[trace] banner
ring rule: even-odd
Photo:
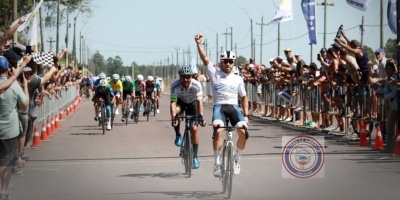
[[[393,34],[397,34],[397,5],[396,1],[398,0],[388,0],[387,14],[388,22],[390,28]]]
[[[34,46],[36,47],[38,43],[38,33],[37,35],[38,30],[38,26],[36,17],[35,15],[31,24],[31,27],[29,31],[30,31],[29,34],[29,39],[28,37],[29,42],[29,46]]]
[[[293,19],[292,6],[292,0],[281,0],[280,4],[276,13],[275,14],[275,15],[269,24],[274,24],[287,21],[291,21]]]
[[[316,31],[316,22],[315,7],[316,5],[315,0],[302,0],[301,5],[303,13],[304,16],[307,24],[309,37],[310,42],[309,43],[310,45],[314,44],[316,45],[317,44]]]
[[[347,4],[355,8],[365,12],[367,9],[371,0],[346,0]]]
[[[37,5],[34,10],[30,13],[29,13],[24,16],[25,18],[25,22],[21,25],[18,27],[17,32],[21,32],[23,30],[30,24],[31,24],[31,21],[32,23],[34,19],[36,15],[36,14],[38,11],[43,2],[43,0],[41,0]],[[18,19],[13,22],[12,23],[10,27],[11,27],[18,23],[19,19]]]

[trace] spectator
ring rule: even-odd
[[[386,75],[385,68],[387,60],[387,58],[385,56],[384,50],[381,48],[379,48],[375,50],[375,55],[376,59],[375,61],[378,67],[378,74],[380,79],[386,79]]]
[[[390,102],[390,105],[387,112],[386,129],[386,135],[387,140],[385,148],[383,152],[388,153],[393,153],[394,149],[395,140],[396,132],[396,126],[398,119],[398,92],[397,87],[389,84],[389,82],[393,80],[398,81],[399,79],[398,75],[396,74],[395,73],[396,64],[395,64],[394,60],[388,60],[385,67],[387,78],[385,82],[385,90],[389,93],[385,94],[385,98]]]
[[[0,52],[1,52],[5,49],[9,48],[9,45],[7,45],[8,40],[12,37],[15,32],[16,32],[17,28],[25,22],[25,18],[23,17],[21,17],[18,22],[17,24],[16,24],[4,33],[0,38]]]
[[[18,153],[18,136],[20,132],[17,108],[23,109],[27,107],[29,102],[28,95],[27,85],[27,81],[23,80],[23,89],[14,81],[10,87],[6,91],[1,94],[0,103],[1,108],[0,111],[0,167],[1,191],[1,199],[11,199],[8,192],[8,189],[11,178],[12,167],[15,163]],[[8,79],[8,75],[10,71],[8,61],[5,57],[1,56],[0,59],[0,83],[5,81]],[[16,76],[15,74],[10,76]]]

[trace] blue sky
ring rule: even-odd
[[[237,54],[249,58],[251,54],[250,43],[251,43],[250,18],[253,19],[253,34],[256,44],[255,57],[258,64],[260,56],[261,24],[261,18],[264,17],[264,23],[268,23],[274,15],[281,0],[204,0],[200,1],[188,0],[114,0],[110,1],[92,0],[93,17],[86,19],[79,15],[77,22],[77,34],[82,33],[92,53],[99,51],[105,58],[118,56],[122,58],[124,65],[130,66],[133,61],[139,64],[149,65],[167,61],[172,62],[171,56],[176,65],[176,49],[178,49],[179,65],[183,65],[183,49],[191,52],[191,56],[198,56],[194,40],[194,35],[199,32],[203,33],[209,44],[210,58],[215,62],[216,40],[216,33],[218,33],[218,49],[225,48],[226,40],[225,30],[233,27],[233,46],[237,46]],[[350,39],[361,40],[361,33],[358,27],[361,23],[362,16],[364,16],[365,31],[363,40],[365,44],[376,50],[380,45],[379,28],[379,8],[380,0],[372,0],[366,12],[361,11],[347,5],[346,0],[327,0],[335,5],[327,7],[327,28],[326,32],[327,46],[332,43],[338,28],[342,23]],[[277,39],[278,25],[263,26],[262,62],[266,63],[269,58],[283,55],[283,49],[290,47],[293,53],[297,52],[301,54],[306,62],[310,61],[310,48],[306,24],[300,5],[301,0],[293,0],[293,21],[281,23],[280,44],[281,53],[278,53],[278,43]],[[323,6],[317,6],[316,12],[317,24],[317,45],[313,47],[314,56],[323,46],[324,18]],[[387,25],[386,10],[388,0],[384,0],[384,45],[389,38],[396,38]],[[228,50],[231,48],[230,37],[228,34],[227,41]],[[61,34],[60,38],[65,38],[65,29],[61,28]],[[185,64],[188,64],[189,54],[185,54]],[[72,52],[72,38],[69,46]],[[318,4],[324,0],[316,0]],[[66,44],[60,44],[61,49]],[[73,34],[72,29],[69,34]]]

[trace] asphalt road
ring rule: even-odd
[[[22,175],[12,175],[10,190],[13,199],[225,199],[219,179],[213,177],[212,172],[214,163],[211,139],[212,128],[208,125],[199,129],[201,137],[199,151],[200,169],[194,170],[191,178],[186,178],[177,147],[173,144],[175,136],[169,118],[168,96],[163,96],[160,114],[151,117],[147,123],[142,117],[138,124],[123,124],[118,116],[113,130],[102,136],[100,128],[93,119],[94,113],[92,105],[88,100],[83,100],[77,111],[70,117],[61,122],[61,127],[48,142],[42,142],[43,146],[35,149],[27,148],[26,153],[30,158]],[[356,142],[340,140],[338,136],[327,135],[313,130],[299,128],[251,117],[249,128],[250,137],[241,160],[241,174],[234,177],[232,199],[308,199],[368,199],[372,200],[383,199],[398,199],[400,195],[400,158],[374,151],[369,147],[358,147]],[[324,136],[324,161],[320,171],[311,178],[296,178],[289,175],[282,163],[282,136],[296,137],[301,135],[314,136]],[[211,106],[206,104],[205,115],[206,123],[211,124]]]

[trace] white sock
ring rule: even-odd
[[[235,156],[235,161],[239,161],[243,150],[237,149]]]
[[[219,151],[215,151],[214,153],[215,165],[221,165],[219,157],[220,157],[220,152]]]

